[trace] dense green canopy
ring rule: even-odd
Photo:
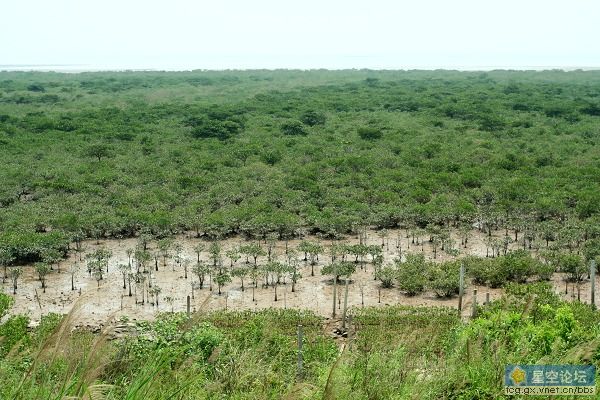
[[[539,72],[363,71],[309,71],[139,72],[75,74],[0,72],[0,238],[11,243],[29,235],[45,236],[50,229],[70,235],[80,231],[87,236],[129,236],[146,229],[159,236],[186,229],[213,236],[241,233],[260,236],[272,231],[291,236],[301,227],[327,234],[352,231],[363,225],[390,227],[400,224],[440,224],[456,221],[528,219],[536,222],[569,219],[593,222],[600,210],[599,180],[600,72]]]

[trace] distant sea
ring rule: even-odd
[[[257,63],[244,63],[236,62],[226,63],[205,62],[196,64],[176,65],[137,65],[133,64],[117,65],[71,64],[0,64],[0,71],[28,71],[72,73],[111,71],[181,71],[204,70],[240,70],[263,69],[293,69],[300,70],[323,69],[338,70],[361,69],[386,70],[448,70],[471,71],[514,70],[532,70],[536,71],[551,70],[562,70],[567,71],[582,70],[586,71],[595,70],[600,70],[600,66],[576,66],[526,65],[399,65],[370,65],[361,63],[346,65],[325,65],[321,67],[314,63],[307,65],[288,65],[276,63],[270,63],[264,66]]]

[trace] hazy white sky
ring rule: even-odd
[[[0,0],[0,65],[23,64],[79,64],[94,67],[186,69],[201,68],[395,68],[430,67],[533,66],[600,67],[600,0],[415,0],[411,1],[395,0],[246,0]]]

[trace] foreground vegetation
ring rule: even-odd
[[[0,398],[13,399],[215,399],[219,398],[246,399],[312,398],[318,399],[492,399],[500,397],[504,365],[510,363],[591,363],[600,368],[600,315],[586,304],[561,302],[546,283],[530,285],[511,284],[503,298],[479,309],[478,317],[466,323],[459,320],[455,310],[442,308],[395,307],[354,309],[347,339],[334,339],[320,317],[304,312],[289,310],[267,310],[259,312],[222,312],[192,315],[189,319],[183,314],[163,314],[154,322],[134,323],[136,333],[112,341],[109,330],[99,334],[69,330],[71,316],[48,315],[36,329],[27,332],[27,317],[13,316],[0,326]],[[303,326],[302,368],[298,369],[297,324]],[[0,295],[2,315],[10,305],[6,296]]]

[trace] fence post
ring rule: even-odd
[[[591,290],[591,301],[592,307],[596,308],[595,299],[595,284],[596,266],[596,262],[597,261],[593,260],[591,261],[590,270]]]
[[[348,347],[349,351],[351,349],[353,337],[352,332],[352,314],[348,316],[348,332],[347,337]]]
[[[190,296],[188,295],[186,299],[186,308],[187,316],[189,319],[190,315]]]
[[[458,306],[459,316],[462,312],[462,307],[464,291],[464,265],[462,262],[460,267],[459,284],[459,293]]]
[[[344,301],[343,314],[343,318],[342,329],[345,330],[346,326],[346,315],[347,311],[348,295],[348,285],[349,277],[346,277],[345,282],[345,294]]]
[[[334,278],[333,283],[334,281],[333,288],[333,300],[332,317],[335,318],[336,314],[336,303],[337,285],[337,277],[338,276],[334,275]]]
[[[472,317],[475,318],[477,313],[477,289],[475,289],[473,290],[472,309]]]

